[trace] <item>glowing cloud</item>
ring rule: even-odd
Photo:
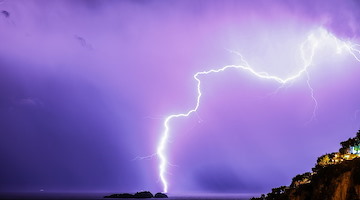
[[[241,57],[241,65],[228,65],[218,69],[213,69],[206,71],[197,72],[193,76],[197,83],[197,97],[195,106],[191,109],[182,113],[169,115],[164,121],[164,130],[161,135],[160,141],[157,147],[157,155],[159,159],[159,173],[160,179],[163,185],[163,192],[168,192],[168,184],[166,176],[168,162],[166,152],[166,146],[170,133],[170,123],[174,118],[187,117],[198,110],[202,94],[201,89],[201,76],[213,73],[218,73],[231,68],[242,70],[260,79],[265,79],[277,82],[279,83],[281,87],[288,83],[297,79],[302,76],[306,76],[306,80],[312,99],[314,102],[314,109],[310,121],[316,118],[316,111],[318,104],[313,90],[310,83],[310,77],[308,72],[308,68],[313,65],[313,59],[317,50],[319,49],[319,45],[325,44],[326,45],[330,45],[335,48],[336,53],[340,54],[346,52],[353,56],[356,60],[360,62],[360,45],[347,41],[342,41],[326,30],[322,28],[318,28],[318,29],[310,33],[305,41],[300,46],[299,50],[301,54],[302,66],[298,72],[288,77],[281,77],[264,72],[260,72],[253,69],[249,63],[244,59],[240,53],[231,51]]]

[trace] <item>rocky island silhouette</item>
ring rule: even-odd
[[[135,199],[152,198],[168,198],[168,196],[166,194],[162,193],[157,193],[154,195],[149,191],[142,191],[134,194],[126,193],[113,194],[106,196],[103,197],[106,198],[122,198],[129,199],[133,198]]]

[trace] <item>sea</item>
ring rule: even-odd
[[[112,194],[110,193],[49,193],[44,192],[40,193],[0,193],[0,200],[11,200],[133,200],[135,199],[115,198],[105,198],[103,197]],[[177,195],[171,196],[173,195],[168,194],[169,198],[165,199],[168,200],[248,200],[252,197],[259,197],[259,194],[216,194],[194,195]],[[152,198],[150,199],[157,200],[166,200],[162,199]]]

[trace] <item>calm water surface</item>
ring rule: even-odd
[[[103,198],[104,196],[112,194],[110,193],[53,193],[0,193],[0,199],[13,200],[133,200],[135,199],[130,199],[108,198]],[[188,195],[190,196],[181,196],[177,195],[173,196],[169,195],[170,196],[166,200],[247,200],[254,196],[261,196],[257,194],[236,194],[234,195],[206,195],[200,196],[198,195],[194,196]],[[166,199],[157,199],[160,200],[164,200]],[[151,198],[155,200],[157,198]]]

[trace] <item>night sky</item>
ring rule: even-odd
[[[274,1],[260,0],[250,1],[180,0],[176,1],[135,0],[131,1],[69,0],[60,1],[34,0],[0,0],[0,192],[17,191],[61,191],[135,192],[140,190],[163,191],[158,171],[159,160],[154,154],[164,129],[163,122],[168,115],[185,112],[194,107],[196,100],[196,81],[192,78],[196,72],[220,68],[226,65],[241,64],[239,56],[231,51],[240,52],[253,68],[282,78],[296,73],[301,67],[299,47],[311,32],[321,27],[342,40],[360,43],[360,3],[356,0],[292,0]],[[312,170],[318,156],[339,150],[339,142],[354,136],[360,126],[360,63],[349,53],[336,54],[325,46],[315,53],[313,63],[307,72],[317,102],[316,117],[312,119],[315,104],[304,75],[283,87],[277,82],[260,79],[244,71],[234,69],[201,77],[203,94],[199,110],[188,117],[171,121],[171,135],[167,144],[167,155],[171,164],[168,168],[169,193],[254,193],[269,192],[270,188],[289,184],[294,175]]]

